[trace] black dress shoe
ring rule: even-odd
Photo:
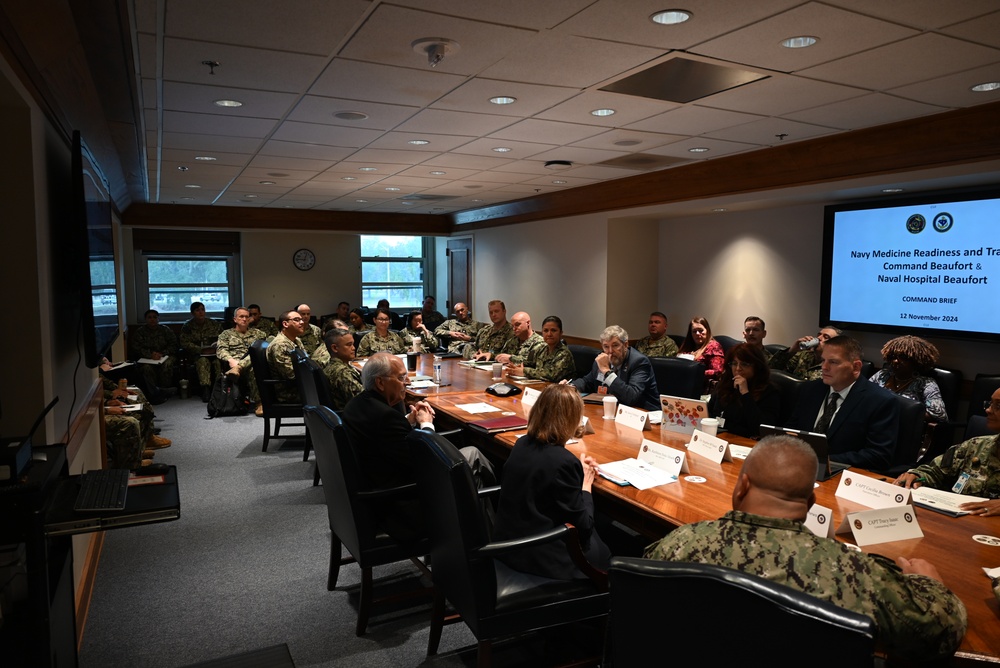
[[[201,398],[204,403],[208,403],[210,399],[211,393],[211,387],[206,385],[201,387]]]

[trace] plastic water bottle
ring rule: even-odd
[[[440,357],[434,357],[433,364],[433,380],[435,384],[440,384],[442,380],[442,362]]]

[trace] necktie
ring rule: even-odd
[[[836,411],[838,401],[841,396],[837,393],[832,393],[829,398],[822,414],[815,425],[815,431],[819,433],[826,433]]]

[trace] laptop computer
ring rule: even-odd
[[[662,413],[661,428],[687,435],[692,434],[694,430],[700,427],[700,420],[709,416],[706,401],[668,395],[660,395],[660,401]]]
[[[827,480],[843,470],[849,468],[851,465],[830,461],[828,453],[828,440],[826,434],[762,424],[760,424],[760,438],[771,435],[784,434],[797,437],[809,444],[817,456],[818,462],[816,480],[820,481]]]

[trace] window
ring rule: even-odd
[[[429,292],[427,259],[431,254],[428,250],[431,239],[413,236],[361,235],[362,284],[362,303],[373,308],[381,298],[387,299],[395,312],[420,307],[425,293]]]

